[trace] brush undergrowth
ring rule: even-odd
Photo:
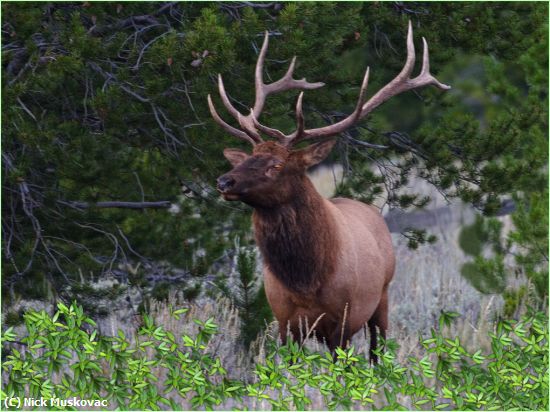
[[[100,336],[94,322],[85,315],[82,308],[75,304],[68,307],[59,302],[57,311],[52,317],[45,312],[30,311],[25,314],[26,336],[18,338],[11,328],[2,333],[3,364],[2,405],[5,398],[51,398],[107,399],[110,409],[233,409],[261,408],[305,410],[311,407],[311,395],[321,396],[327,409],[421,409],[502,410],[507,409],[548,410],[548,327],[546,313],[532,311],[517,321],[499,321],[489,334],[491,349],[487,354],[478,349],[474,354],[465,349],[458,338],[452,339],[445,336],[445,331],[457,314],[443,311],[438,329],[432,329],[429,337],[419,337],[424,353],[422,357],[410,357],[403,363],[397,362],[395,341],[387,340],[384,351],[379,350],[379,365],[372,366],[364,356],[354,352],[354,348],[338,349],[336,361],[329,353],[314,352],[294,342],[279,347],[275,342],[269,343],[264,360],[254,365],[254,378],[249,381],[231,378],[219,359],[208,352],[208,344],[219,328],[211,319],[205,321],[193,320],[198,326],[197,334],[177,336],[156,324],[151,317],[144,315],[143,324],[135,336],[127,336],[120,330],[117,336]],[[178,320],[188,309],[171,310],[171,316]]]

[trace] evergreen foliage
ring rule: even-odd
[[[237,280],[234,287],[230,288],[223,278],[218,280],[216,285],[223,295],[229,298],[239,311],[239,316],[241,320],[241,340],[246,348],[255,340],[260,332],[264,330],[266,325],[273,320],[273,315],[268,303],[263,284],[260,280],[257,269],[256,255],[255,251],[242,247],[237,255]],[[237,249],[239,249],[238,242],[236,242]]]
[[[475,260],[463,266],[462,273],[479,291],[486,293],[497,293],[504,292],[507,277],[511,275],[523,275],[529,280],[528,288],[522,286],[516,289],[505,290],[505,301],[504,314],[509,317],[518,313],[524,302],[523,298],[527,297],[527,304],[544,307],[548,304],[548,191],[544,190],[540,192],[529,193],[529,198],[516,197],[517,210],[512,214],[513,229],[504,237],[502,233],[502,224],[495,219],[478,220],[473,227],[477,230],[478,246],[479,253],[475,254]],[[491,247],[490,254],[481,254],[481,248],[486,245]],[[462,234],[471,232],[473,228],[467,228]]]
[[[529,192],[514,197],[517,209],[510,215],[514,229],[503,235],[503,224],[495,218],[485,218],[478,216],[473,224],[462,228],[459,237],[459,243],[463,251],[475,259],[466,263],[461,267],[461,274],[478,290],[484,293],[503,293],[505,301],[504,315],[508,317],[516,315],[525,303],[536,306],[546,307],[548,297],[548,189],[537,192]],[[506,289],[507,280],[510,275],[525,276],[529,282],[528,286],[522,285],[516,289],[510,288]]]
[[[256,264],[255,253],[249,250],[244,250],[238,256],[238,263],[239,283],[236,291],[238,295],[235,301],[237,307],[241,318],[242,332],[242,339],[245,346],[250,344],[273,318],[273,315],[268,304],[264,287],[256,274]]]

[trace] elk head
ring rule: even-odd
[[[218,75],[218,86],[221,99],[227,110],[239,123],[240,129],[235,128],[224,121],[218,114],[208,94],[208,104],[212,117],[228,133],[252,144],[253,150],[251,155],[237,149],[224,149],[224,155],[235,168],[218,178],[217,185],[218,190],[226,200],[240,200],[253,206],[273,206],[287,202],[292,198],[296,190],[300,190],[307,168],[322,161],[330,152],[335,142],[331,137],[343,132],[368,115],[371,111],[390,98],[403,92],[428,85],[433,85],[444,90],[451,87],[441,83],[430,74],[428,46],[426,41],[423,37],[423,59],[421,71],[417,77],[411,78],[415,60],[412,25],[409,20],[407,40],[407,58],[403,68],[397,76],[368,100],[365,99],[369,76],[369,68],[366,70],[355,108],[351,114],[339,122],[315,129],[306,129],[302,110],[303,92],[299,94],[296,105],[296,130],[287,135],[279,130],[265,126],[258,121],[268,95],[292,89],[308,90],[323,87],[323,82],[311,83],[304,79],[298,80],[293,78],[296,57],[294,57],[285,75],[280,79],[270,84],[263,83],[263,67],[268,46],[269,36],[267,30],[255,70],[255,102],[248,115],[244,116],[233,106],[226,92],[221,75]],[[300,150],[293,150],[293,145],[306,140],[321,140]],[[277,140],[278,141],[263,141],[260,132]]]

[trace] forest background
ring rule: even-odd
[[[296,76],[326,83],[323,88],[305,93],[304,114],[310,127],[334,123],[353,110],[365,68],[371,67],[370,96],[399,72],[405,60],[405,32],[411,20],[419,56],[422,36],[429,42],[432,73],[454,88],[447,93],[430,87],[393,98],[352,130],[342,135],[327,164],[341,164],[343,176],[335,193],[379,204],[384,213],[430,208],[435,199],[464,202],[479,212],[475,222],[461,228],[456,247],[472,258],[457,269],[478,293],[500,298],[499,314],[516,318],[527,305],[547,309],[548,281],[548,5],[543,2],[440,3],[434,2],[299,3],[204,2],[2,2],[2,306],[5,325],[20,325],[25,308],[77,300],[93,318],[100,319],[125,306],[133,316],[150,307],[151,299],[163,300],[176,288],[187,303],[226,295],[241,310],[242,334],[238,341],[250,343],[271,318],[261,286],[250,224],[250,207],[220,201],[214,187],[216,177],[230,168],[222,156],[222,148],[245,146],[225,134],[211,119],[206,102],[208,93],[217,97],[217,73],[223,74],[225,85],[235,105],[245,113],[252,100],[254,67],[265,29],[271,34],[265,78],[273,81],[284,74],[293,55],[297,56]],[[288,132],[294,127],[295,92],[271,97],[262,118],[270,125]],[[411,225],[394,238],[421,253],[440,242],[430,233]],[[513,209],[508,222],[492,218]]]

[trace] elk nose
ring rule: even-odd
[[[223,192],[229,189],[234,186],[235,182],[233,178],[229,176],[223,175],[217,179],[217,187],[219,191]]]

